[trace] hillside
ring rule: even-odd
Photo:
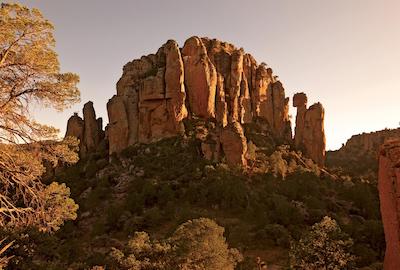
[[[71,188],[72,196],[80,206],[78,220],[68,223],[54,235],[38,235],[32,240],[32,261],[23,253],[24,259],[16,269],[87,269],[95,265],[108,265],[107,269],[114,269],[108,255],[112,247],[123,248],[128,239],[135,231],[147,231],[154,238],[162,238],[171,234],[178,225],[190,219],[201,217],[209,217],[225,228],[225,235],[230,246],[238,248],[245,255],[245,260],[238,269],[254,269],[255,257],[259,256],[270,265],[284,270],[288,263],[288,250],[290,241],[297,239],[312,225],[327,215],[336,219],[344,231],[354,239],[353,253],[358,256],[357,266],[366,266],[383,260],[384,240],[379,211],[377,192],[374,186],[354,180],[342,180],[318,169],[315,165],[308,168],[303,164],[314,164],[286,146],[274,149],[277,145],[257,145],[255,164],[251,170],[231,169],[224,163],[215,163],[198,158],[201,141],[194,138],[175,137],[150,144],[133,146],[123,151],[119,157],[113,155],[109,164],[106,151],[94,153],[74,166],[60,170],[55,177]]]

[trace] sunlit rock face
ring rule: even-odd
[[[230,165],[246,166],[246,146],[247,140],[243,132],[243,125],[262,122],[276,139],[283,143],[292,144],[292,133],[289,115],[289,99],[285,94],[284,86],[273,74],[273,70],[264,63],[258,64],[255,59],[241,48],[237,48],[231,44],[214,39],[202,38],[194,36],[185,41],[181,49],[176,41],[170,40],[160,47],[156,53],[141,57],[126,64],[123,69],[123,73],[117,84],[117,93],[107,103],[109,122],[106,130],[110,154],[117,153],[136,143],[150,143],[165,138],[189,133],[183,121],[202,121],[208,123],[207,136],[195,136],[201,138],[201,150],[205,158],[212,160],[219,160],[224,157]],[[306,100],[298,115],[296,133],[296,145],[304,146],[306,154],[320,165],[324,164],[325,138],[323,127],[324,110],[319,103],[306,109]],[[76,136],[82,136],[86,149],[92,148],[96,143],[91,134],[87,139],[84,134],[97,133],[93,124],[85,124],[83,135],[77,131]],[[93,114],[88,108],[86,113],[89,123],[93,122]],[[72,121],[79,122],[75,117]],[[231,146],[225,140],[230,140]]]
[[[383,225],[385,234],[386,245],[386,249],[384,261],[384,270],[391,270],[400,269],[400,190],[400,139],[389,140],[383,144],[380,150],[379,161],[379,176],[378,185],[380,201],[380,205]]]
[[[296,93],[293,98],[293,106],[297,108],[296,123],[294,141],[297,148],[302,150],[304,154],[314,160],[318,165],[323,166],[325,162],[325,155],[326,141],[324,127],[324,118],[325,112],[321,103],[315,103],[307,109],[307,96],[303,93]]]
[[[160,48],[156,54],[152,54],[133,61],[125,65],[122,76],[117,85],[117,95],[110,100],[108,107],[110,121],[109,128],[110,152],[118,152],[129,145],[136,143],[146,143],[163,138],[183,133],[182,119],[189,118],[213,119],[222,127],[235,122],[240,124],[252,122],[254,117],[260,117],[266,119],[277,135],[291,138],[291,133],[288,111],[288,98],[286,98],[282,84],[274,79],[271,69],[264,64],[258,65],[253,57],[231,44],[214,39],[191,37],[184,44],[181,49],[175,41],[170,40]],[[114,132],[120,128],[128,123],[128,135],[122,133],[121,139],[115,139],[121,132]],[[116,103],[117,98],[123,100]],[[121,113],[113,113],[120,109]],[[113,142],[118,144],[115,148]]]

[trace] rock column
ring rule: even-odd
[[[325,154],[326,142],[324,128],[324,109],[321,103],[315,103],[307,109],[307,96],[303,93],[298,93],[294,95],[293,102],[294,107],[297,107],[296,125],[295,132],[295,137],[294,139],[296,147],[304,152],[304,154],[310,158],[319,165],[323,166],[325,162]]]

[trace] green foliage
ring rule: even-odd
[[[347,234],[343,233],[337,223],[329,217],[324,217],[320,223],[314,224],[309,232],[297,242],[291,243],[290,254],[290,265],[292,269],[305,269],[316,270],[320,269],[335,270],[345,269],[349,268],[354,258],[349,252],[350,247],[353,245],[353,241]]]
[[[46,198],[44,208],[47,213],[46,220],[44,225],[48,228],[47,230],[51,231],[55,231],[59,229],[61,225],[63,225],[65,220],[75,220],[77,217],[77,211],[79,207],[70,196],[70,189],[64,184],[59,184],[54,182],[45,188],[44,193],[47,195],[43,196]]]
[[[119,269],[140,269],[144,270],[151,269],[183,269],[233,270],[236,264],[242,260],[242,257],[238,250],[229,248],[223,235],[224,229],[211,220],[204,218],[191,220],[179,226],[170,238],[162,241],[151,240],[148,234],[144,232],[136,232],[133,238],[129,240],[125,253],[122,251],[114,248],[110,254]]]
[[[222,164],[211,163],[198,158],[198,146],[195,141],[181,138],[171,138],[147,145],[135,145],[125,150],[121,156],[115,156],[110,164],[100,164],[99,160],[105,159],[103,155],[91,157],[60,173],[57,177],[70,186],[72,194],[80,204],[82,216],[76,224],[68,222],[58,235],[65,239],[60,242],[60,247],[53,250],[53,255],[47,257],[59,260],[66,266],[74,263],[62,258],[68,255],[75,259],[75,264],[83,268],[98,265],[107,265],[107,269],[114,264],[108,263],[104,254],[111,246],[115,246],[126,256],[132,254],[113,241],[126,239],[135,231],[147,231],[162,242],[170,238],[179,224],[188,220],[203,217],[213,218],[226,228],[227,241],[243,250],[278,250],[284,266],[290,240],[299,241],[303,233],[312,225],[328,215],[338,220],[344,232],[350,235],[355,244],[351,251],[358,258],[355,262],[357,267],[368,266],[372,263],[382,260],[385,244],[379,214],[378,193],[373,185],[350,180],[344,181],[331,178],[328,174],[322,174],[308,165],[303,169],[298,155],[285,146],[278,149],[290,171],[284,179],[275,177],[270,171],[247,174],[241,171],[231,170]],[[89,163],[96,164],[90,178],[86,178],[86,169]],[[254,265],[254,258],[248,258],[246,263],[240,265],[241,269],[252,269],[242,267]],[[126,184],[123,193],[118,192],[121,181]],[[90,250],[101,250],[104,257]],[[295,169],[291,168],[292,160],[296,161]],[[75,253],[83,248],[90,251]],[[359,187],[364,192],[356,194]],[[61,257],[55,254],[66,254]]]

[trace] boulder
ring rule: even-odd
[[[245,156],[247,151],[247,141],[243,131],[243,129],[239,122],[234,122],[230,124],[221,130],[220,140],[227,164],[232,167],[241,166],[239,167],[244,167],[248,164]]]

